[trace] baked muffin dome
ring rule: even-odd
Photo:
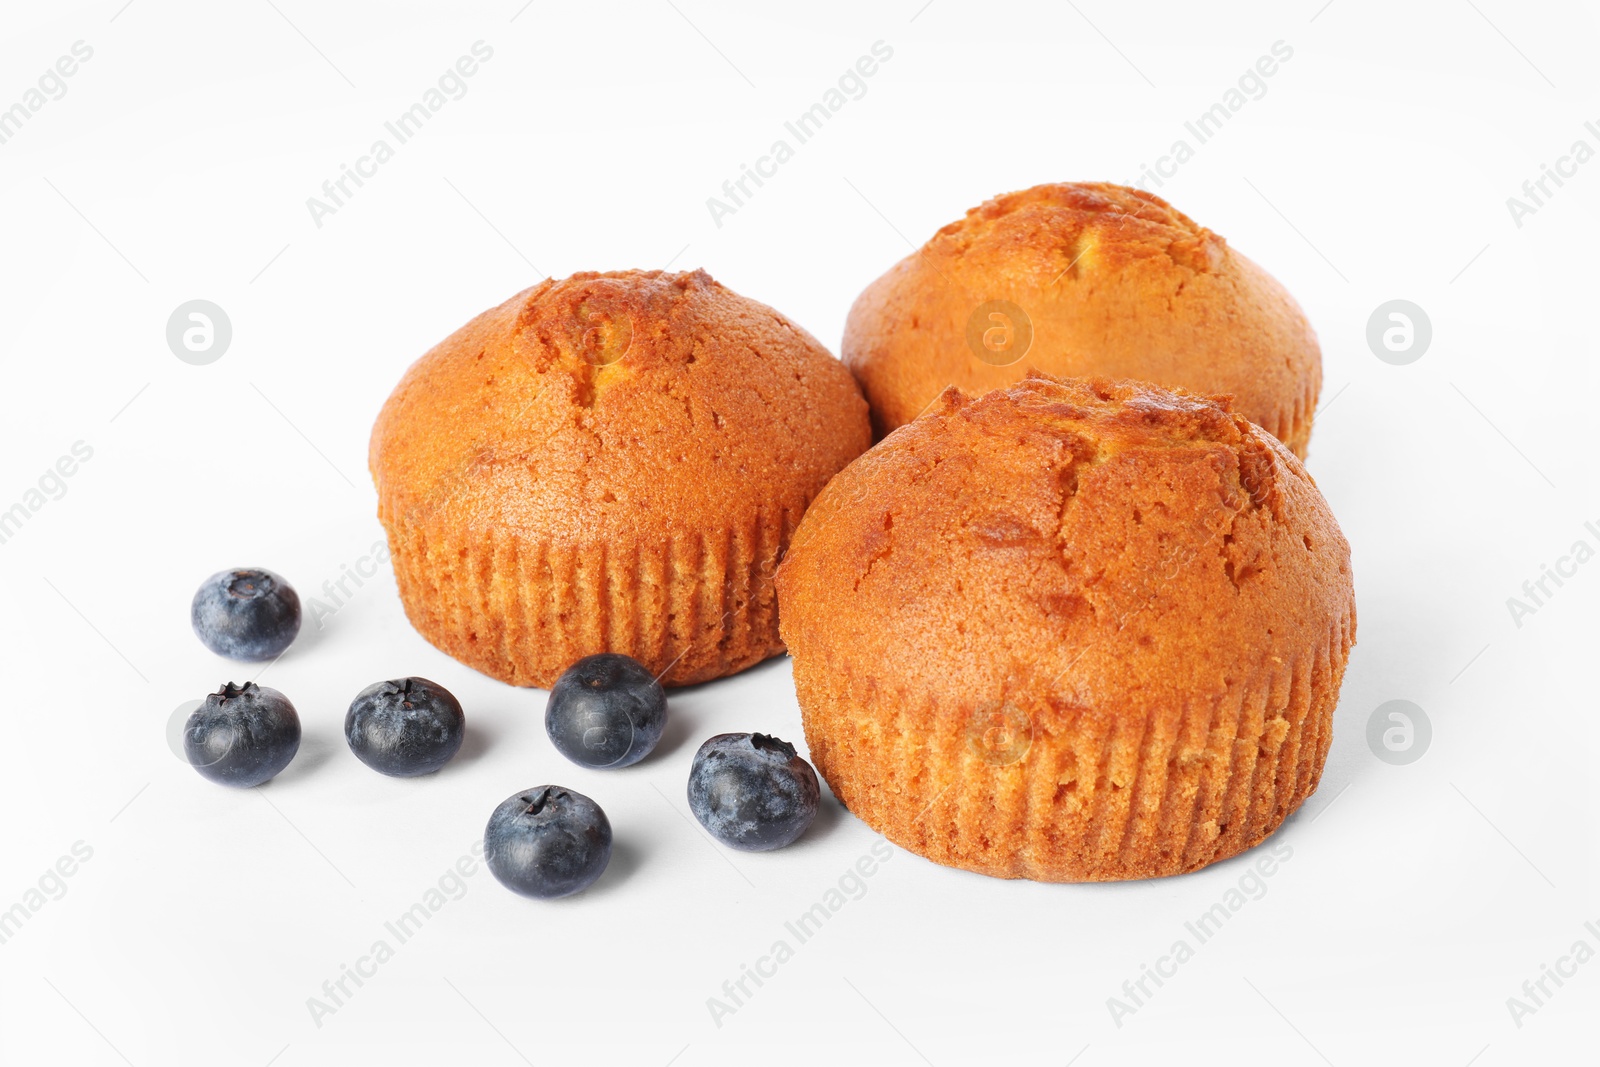
[[[1191,871],[1256,845],[1316,789],[1329,745],[1332,717],[1356,624],[1348,545],[1310,476],[1281,443],[1219,402],[1138,382],[1033,378],[974,400],[949,389],[932,411],[895,433],[838,474],[808,510],[777,576],[782,621],[812,760],[845,806],[891,841],[938,862],[997,876],[1068,882],[1134,879]]]
[[[847,321],[841,354],[864,388],[878,437],[914,419],[950,384],[974,395],[1017,382],[1029,368],[1057,375],[1097,375],[1134,378],[1201,393],[1232,395],[1234,408],[1304,457],[1321,380],[1320,348],[1299,306],[1275,280],[1221,239],[1150,193],[1107,183],[1046,184],[991,200],[951,224],[869,286],[856,300]]]
[[[518,685],[548,686],[581,656],[608,651],[634,656],[671,686],[725,676],[782,651],[771,575],[797,522],[821,486],[871,442],[866,407],[849,373],[812,336],[770,308],[731,292],[700,271],[674,274],[628,271],[548,280],[481,314],[409,368],[375,422],[369,456],[402,601],[415,628],[440,649],[493,677]]]

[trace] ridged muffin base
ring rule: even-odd
[[[380,517],[387,531],[399,593],[411,623],[432,644],[465,664],[512,685],[548,688],[576,659],[605,651],[636,658],[669,686],[688,685],[732,674],[782,652],[772,575],[804,506],[767,508],[717,530],[668,533],[650,541],[572,546],[554,544],[515,529],[459,530],[434,521],[409,521],[389,502],[380,502]]]
[[[997,749],[984,738],[975,710],[932,694],[883,691],[846,664],[802,655],[793,669],[811,758],[845,807],[889,840],[935,862],[999,877],[1070,883],[1138,879],[1186,873],[1246,851],[1266,838],[1316,790],[1330,745],[1333,714],[1356,628],[1352,601],[1318,645],[1233,687],[1220,699],[1162,707],[1140,717],[1050,706],[1028,707],[1025,694],[1013,698],[1023,739]]]

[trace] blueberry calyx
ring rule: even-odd
[[[256,599],[270,594],[275,589],[276,584],[270,575],[264,572],[256,572],[239,570],[232,573],[227,585],[227,590],[230,596],[244,600]]]
[[[752,747],[762,754],[781,762],[786,762],[792,759],[797,755],[797,751],[793,745],[773,736],[760,733],[752,733],[751,738]]]

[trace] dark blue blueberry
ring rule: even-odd
[[[298,751],[302,729],[295,708],[281,692],[249,682],[241,687],[230,682],[217,692],[207,696],[204,703],[189,716],[184,733],[185,756],[202,776],[222,784],[244,788],[256,786],[274,777],[290,763]]]
[[[800,838],[816,816],[821,792],[815,772],[790,743],[759,733],[732,733],[714,736],[701,746],[693,761],[688,784],[688,804],[698,820],[717,839],[734,848],[747,851],[766,851],[783,847]]]
[[[666,724],[667,700],[662,686],[641,663],[623,654],[603,653],[582,658],[564,672],[551,689],[545,712],[546,731],[555,747],[574,763],[593,768],[620,768],[636,763],[650,753],[659,741]]]
[[[430,774],[440,769],[458,752],[464,739],[465,723],[463,711],[457,699],[441,686],[426,679],[416,677],[375,683],[362,690],[351,703],[344,724],[344,734],[351,750],[365,765],[386,775],[408,777]]]
[[[301,606],[297,593],[281,576],[261,568],[240,568],[216,573],[209,577],[196,592],[191,605],[191,620],[194,631],[204,645],[215,653],[234,659],[253,661],[272,659],[288,648],[298,634],[301,623]]]
[[[562,787],[545,785],[521,792],[501,803],[491,816],[485,831],[485,859],[491,871],[503,885],[522,895],[539,898],[555,898],[575,893],[591,885],[606,868],[611,854],[612,830],[603,810],[588,797]]]

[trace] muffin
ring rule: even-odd
[[[856,301],[847,319],[842,354],[866,393],[878,437],[916,418],[951,384],[973,395],[1014,384],[1031,368],[1057,375],[1098,375],[1133,378],[1202,393],[1231,395],[1235,410],[1266,429],[1304,458],[1321,378],[1320,347],[1300,308],[1274,278],[1152,193],[1105,183],[1046,184],[993,199],[937,232],[929,242],[870,285]]]
[[[897,844],[934,861],[999,877],[1060,881],[1104,881],[1177,875],[1229,857],[1262,841],[1316,789],[1328,749],[1333,712],[1356,628],[1348,544],[1310,476],[1281,442],[1216,400],[1126,380],[1033,377],[975,400],[948,389],[932,411],[896,432],[836,476],[803,519],[777,577],[782,622],[813,762],[848,809]]]
[[[827,481],[871,443],[866,405],[848,371],[814,337],[772,309],[729,291],[705,274],[626,271],[547,280],[475,318],[412,365],[384,406],[373,430],[369,458],[401,598],[411,622],[426,639],[464,663],[509,684],[548,687],[574,660],[607,651],[635,657],[666,685],[686,685],[736,672],[782,651],[771,574],[806,506]]]

